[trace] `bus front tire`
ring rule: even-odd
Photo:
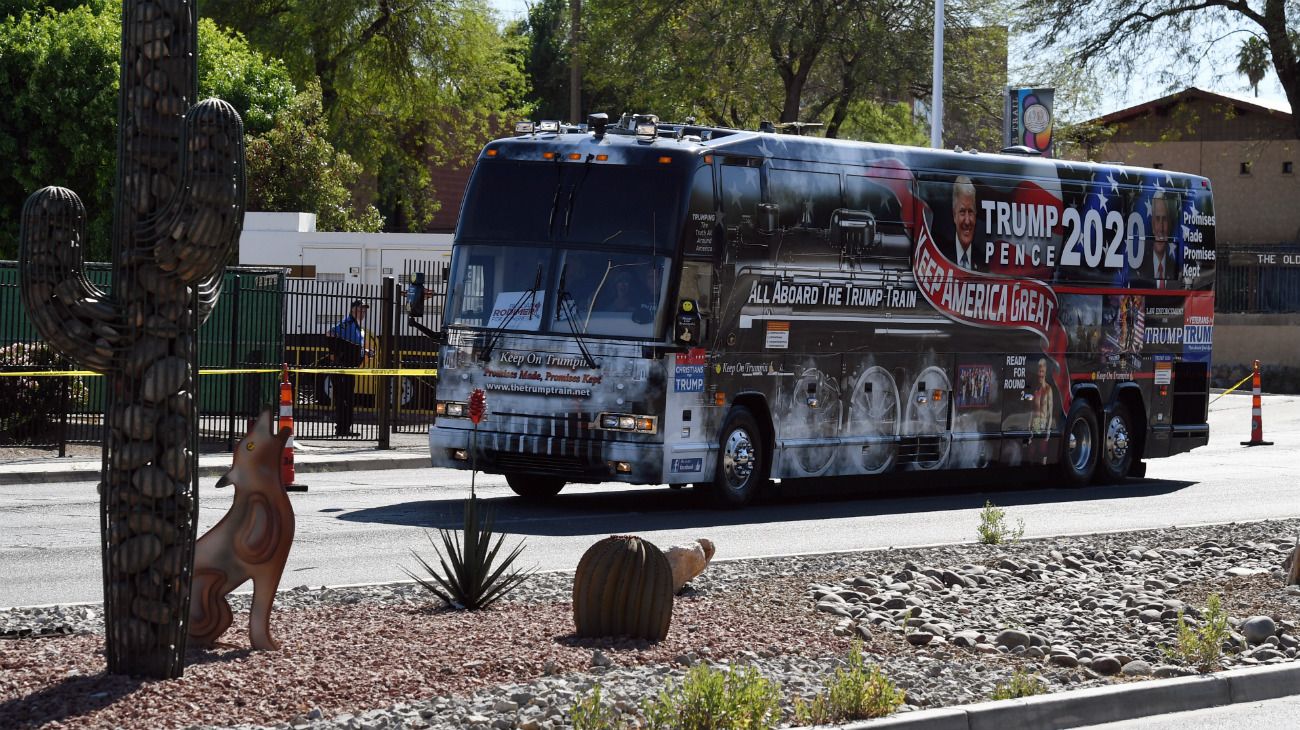
[[[1122,403],[1115,403],[1104,417],[1104,422],[1100,429],[1100,448],[1096,479],[1098,483],[1111,484],[1123,482],[1131,473],[1136,454],[1133,430],[1133,421],[1126,406]]]
[[[555,496],[562,490],[566,483],[562,478],[524,474],[507,474],[506,479],[511,490],[518,496],[528,500],[541,500],[550,498]]]
[[[1057,476],[1070,487],[1081,487],[1090,483],[1098,466],[1100,446],[1098,436],[1098,424],[1095,410],[1087,399],[1076,396],[1067,415],[1062,433],[1060,455],[1057,465]]]
[[[750,411],[743,407],[737,407],[730,412],[721,429],[719,456],[710,492],[715,505],[725,508],[738,508],[750,503],[765,479],[766,468],[762,434],[756,419]]]

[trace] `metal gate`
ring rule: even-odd
[[[432,335],[440,329],[445,287],[445,261],[408,261],[400,279],[372,285],[310,279],[287,279],[285,286],[285,358],[292,369],[322,370],[337,369],[330,352],[329,332],[349,315],[352,302],[359,301],[369,305],[362,322],[368,355],[361,362],[361,369],[431,370],[437,367],[437,345]],[[433,422],[435,377],[423,375],[352,375],[308,372],[291,375],[296,396],[295,423],[298,439],[374,440],[386,448],[388,432],[424,432]],[[336,426],[345,405],[333,397],[340,378],[353,379],[352,435],[336,433]],[[410,317],[410,297],[418,273],[426,286],[423,318]]]

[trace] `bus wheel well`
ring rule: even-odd
[[[753,393],[738,395],[733,401],[732,407],[744,407],[750,411],[757,421],[762,433],[765,458],[763,462],[767,467],[768,475],[764,475],[765,479],[771,472],[775,438],[774,427],[766,400],[761,394]]]
[[[1136,445],[1134,463],[1142,459],[1144,453],[1147,430],[1147,414],[1144,406],[1141,392],[1139,388],[1130,386],[1119,389],[1115,396],[1115,401],[1124,405],[1132,421],[1133,435]]]
[[[1100,394],[1098,390],[1095,386],[1087,385],[1083,385],[1075,388],[1073,392],[1073,397],[1077,399],[1082,399],[1088,402],[1092,407],[1099,422],[1104,414]]]

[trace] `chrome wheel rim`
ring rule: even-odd
[[[1092,457],[1093,443],[1093,436],[1088,424],[1083,418],[1074,421],[1068,435],[1068,447],[1071,465],[1077,473],[1085,470]]]
[[[733,490],[743,488],[749,480],[753,472],[754,466],[754,450],[753,443],[748,433],[743,429],[737,429],[730,434],[724,446],[723,455],[723,468],[725,481],[728,487]]]
[[[1122,465],[1129,452],[1130,438],[1126,420],[1118,416],[1114,416],[1108,421],[1105,442],[1105,452],[1108,463],[1113,466]]]

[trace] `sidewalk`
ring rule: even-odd
[[[392,450],[382,451],[376,450],[374,441],[324,441],[312,440],[295,442],[295,469],[297,474],[350,471],[424,468],[430,466],[427,433],[393,433],[390,438]],[[6,459],[0,466],[0,484],[35,484],[77,481],[98,481],[100,477],[101,459],[96,448],[94,457],[81,455],[70,457],[44,456]],[[221,476],[230,468],[231,454],[227,452],[200,454],[199,461],[199,477],[206,478]]]

